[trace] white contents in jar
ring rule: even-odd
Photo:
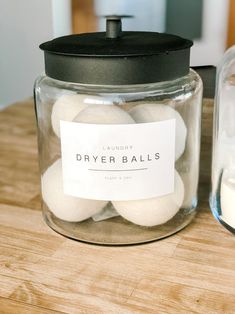
[[[106,205],[108,201],[100,201],[78,198],[64,194],[63,189],[62,166],[61,158],[54,163],[47,169],[43,175],[41,180],[42,186],[42,197],[48,207],[55,216],[63,220],[71,222],[79,222],[87,219],[94,215],[103,209]]]
[[[60,120],[67,121],[71,121],[75,118],[77,114],[90,105],[95,104],[101,104],[110,103],[110,102],[102,99],[101,97],[97,96],[84,95],[80,94],[77,94],[73,95],[64,95],[59,98],[55,103],[53,106],[52,110],[51,121],[52,127],[55,133],[59,138],[60,136]]]
[[[183,119],[179,113],[175,110],[169,106],[161,104],[155,104],[143,104],[133,107],[129,112],[132,117],[137,123],[141,123],[161,121],[172,119],[176,119],[176,128],[175,157],[177,161],[184,152],[186,143],[187,129]]]
[[[77,115],[73,121],[76,122],[84,123],[97,124],[131,124],[135,123],[135,122],[129,114],[115,105],[107,105],[103,106],[97,105],[90,105],[90,106],[83,110]]]
[[[234,82],[231,82],[231,76],[230,79],[228,77],[227,80],[223,81],[223,85],[221,86],[219,98],[220,108],[220,114],[219,118],[220,130],[226,134],[226,136],[230,137],[234,137],[235,135],[235,126],[234,122],[235,110],[234,102],[235,96],[235,87]]]
[[[221,188],[221,215],[221,219],[234,229],[235,227],[235,176],[230,176],[229,173],[224,175],[223,175],[222,179]]]
[[[174,193],[159,197],[149,199],[128,201],[114,201],[112,202],[115,208],[120,215],[127,220],[133,223],[138,225],[151,227],[152,226],[160,225],[165,223],[175,216],[179,210],[183,202],[184,198],[184,185],[182,180],[180,176],[176,170],[175,173],[175,189]]]

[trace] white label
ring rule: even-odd
[[[175,150],[175,119],[149,123],[118,125],[105,125],[89,124],[61,121],[60,123],[64,194],[82,198],[100,200],[134,200],[150,198],[161,196],[174,192],[174,172]]]

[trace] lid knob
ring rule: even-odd
[[[109,16],[105,16],[106,20],[106,38],[110,38],[113,39],[121,37],[122,29],[122,18],[130,18],[133,16],[127,15],[107,15]]]

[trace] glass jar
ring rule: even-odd
[[[202,83],[197,73],[189,69],[189,53],[192,43],[176,36],[156,33],[122,32],[120,17],[108,17],[106,34],[102,33],[75,35],[56,39],[41,46],[45,53],[46,71],[47,75],[39,77],[35,85],[36,114],[38,126],[43,212],[47,224],[56,231],[68,237],[85,242],[108,245],[123,245],[148,242],[171,235],[186,226],[194,217],[197,204],[197,193],[199,166]],[[75,48],[74,41],[79,45]],[[152,46],[155,38],[156,45]],[[103,50],[108,51],[106,56]]]
[[[218,68],[217,73],[215,104],[214,115],[213,151],[212,166],[212,190],[210,198],[210,203],[211,209],[216,219],[229,230],[234,233],[235,231],[235,45],[225,53],[225,54]]]

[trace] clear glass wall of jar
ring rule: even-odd
[[[195,71],[191,70],[188,75],[171,81],[141,85],[104,86],[69,83],[52,79],[46,76],[39,77],[35,85],[35,95],[39,142],[39,154],[41,174],[43,209],[43,214],[48,225],[56,231],[70,238],[91,243],[110,245],[122,245],[147,242],[163,238],[184,228],[194,217],[197,205],[197,194],[199,170],[200,137],[202,92],[202,81]],[[67,122],[73,122],[72,126],[76,124],[113,125],[117,127],[124,125],[135,125],[136,141],[143,141],[147,143],[155,143],[155,137],[162,137],[164,142],[165,134],[150,134],[149,138],[141,139],[140,128],[158,121],[164,121],[175,120],[175,133],[174,144],[175,156],[174,185],[172,193],[166,195],[144,199],[138,199],[132,198],[138,186],[129,184],[125,187],[126,182],[131,179],[135,169],[142,175],[147,168],[141,168],[140,163],[152,165],[160,157],[156,151],[151,155],[144,151],[140,154],[136,151],[132,155],[124,150],[132,150],[131,145],[117,145],[118,141],[114,142],[114,147],[103,147],[104,150],[123,150],[123,162],[133,163],[130,170],[119,173],[109,168],[114,162],[114,156],[104,152],[103,156],[89,155],[84,148],[77,147],[76,162],[83,165],[101,163],[108,167],[107,173],[103,174],[106,180],[123,180],[123,192],[127,196],[122,200],[117,200],[116,194],[120,191],[111,191],[112,197],[104,197],[100,199],[76,197],[80,193],[75,189],[69,196],[66,191],[70,188],[64,182],[70,164],[62,162],[67,158],[63,147],[67,145],[67,150],[71,149],[68,143],[75,133],[67,134],[65,129],[61,135],[61,128],[65,127]],[[81,181],[82,190],[88,184],[88,190],[86,195],[97,195],[97,191],[109,195],[107,186],[100,184],[97,178],[89,184],[82,179],[85,174],[81,173]],[[147,182],[143,183],[143,188],[152,187],[155,183],[161,187],[162,177],[153,172],[154,183]],[[79,180],[79,171],[77,178],[74,174],[73,180]],[[88,169],[98,172],[99,169]],[[130,200],[127,199],[130,190]],[[84,138],[89,135],[84,133]]]
[[[235,47],[231,47],[225,54],[218,68],[217,75],[216,91],[214,117],[213,149],[212,172],[212,189],[210,199],[210,203],[211,209],[216,219],[222,223],[226,228],[235,233]]]

